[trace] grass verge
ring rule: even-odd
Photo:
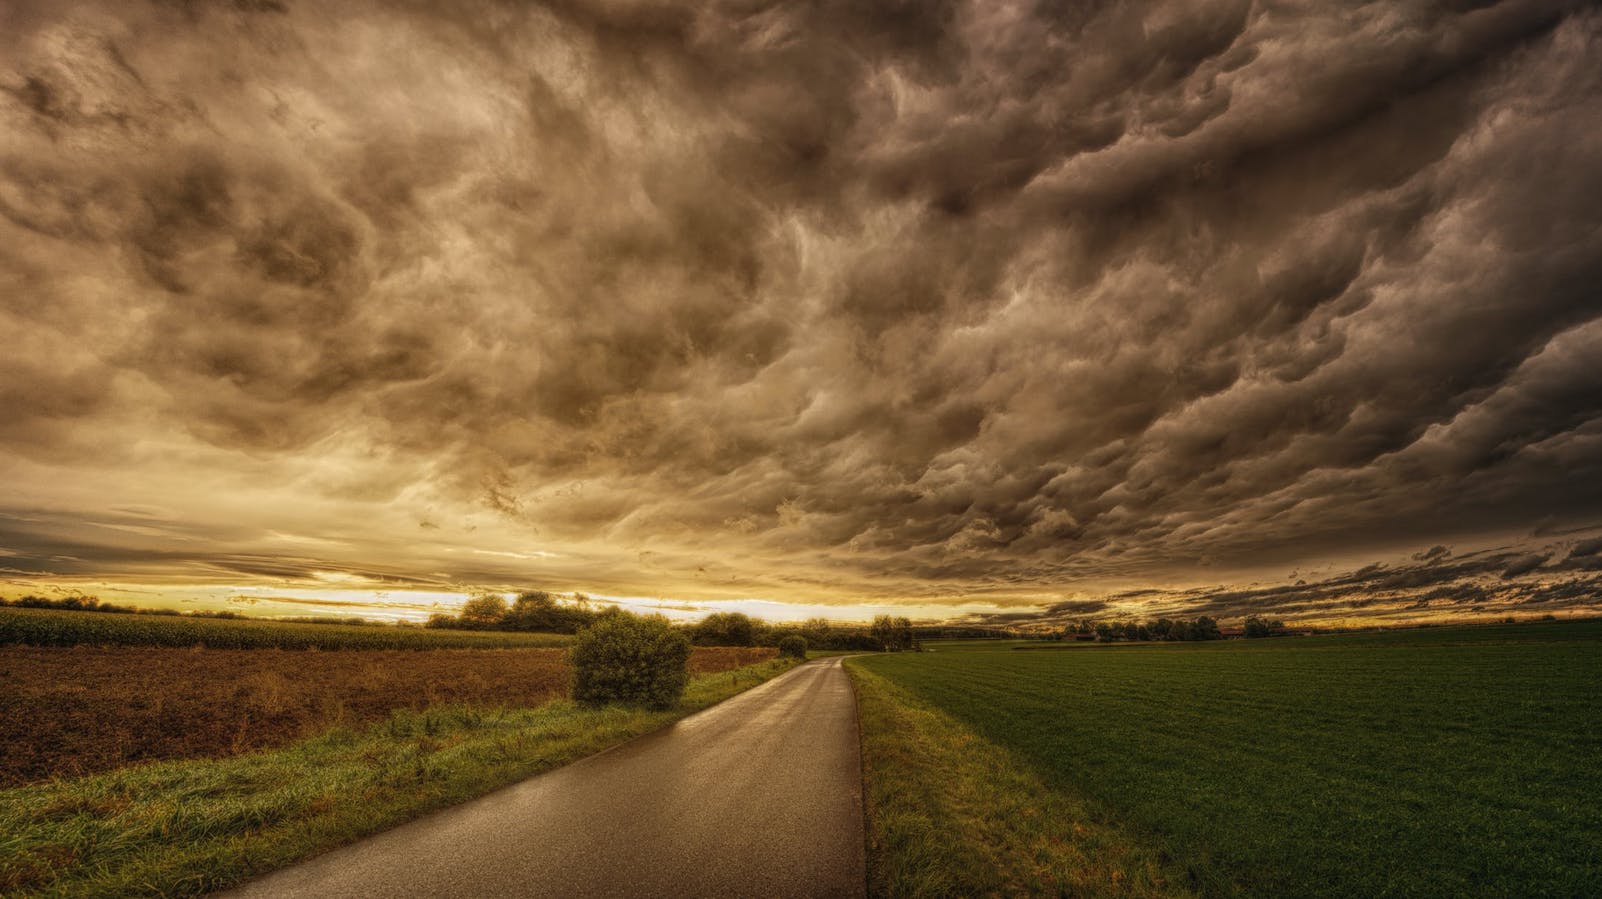
[[[792,660],[777,660],[694,678],[677,707],[660,713],[617,707],[585,709],[565,700],[525,709],[485,709],[460,705],[394,713],[387,721],[362,730],[337,730],[282,749],[218,760],[192,760],[139,766],[96,776],[33,785],[0,792],[0,894],[11,895],[88,896],[191,895],[219,889],[615,745],[707,707],[792,668]]]
[[[1111,823],[1097,820],[1080,800],[1050,788],[1008,751],[984,740],[957,720],[933,708],[855,661],[845,666],[856,688],[861,729],[868,836],[869,891],[874,896],[1185,896],[1165,874],[1159,856]]]

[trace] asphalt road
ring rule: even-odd
[[[229,897],[520,897],[863,896],[866,888],[858,729],[853,691],[837,657],[814,661],[659,732],[248,883]]]

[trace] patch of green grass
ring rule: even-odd
[[[938,653],[951,652],[990,651],[1000,649],[1010,649],[1016,647],[1025,647],[1057,645],[1051,641],[1039,640],[995,639],[956,639],[952,640],[924,641],[921,646],[925,652]]]
[[[202,646],[217,649],[253,649],[262,648],[343,650],[552,647],[565,646],[573,638],[559,634],[461,631],[390,626],[365,626],[295,623],[255,619],[217,619],[175,616],[33,609],[0,608],[0,645],[15,643],[39,646],[112,645],[140,645],[178,647]]]
[[[0,791],[0,893],[60,896],[191,895],[219,889],[426,813],[572,761],[670,723],[789,670],[794,661],[778,660],[695,678],[675,709],[657,712],[615,707],[584,709],[564,700],[529,709],[435,708],[421,712],[397,712],[387,721],[361,731],[338,730],[284,749],[224,759],[149,764],[102,775]]]
[[[1010,751],[983,739],[961,722],[923,702],[863,666],[847,664],[858,698],[868,822],[870,892],[877,896],[1015,896],[1019,895],[1132,896],[1180,895],[1166,880],[1155,854],[1115,826],[1097,818],[1082,801],[1048,786]]]
[[[1020,757],[1052,789],[1086,799],[1093,809],[1125,824],[1184,872],[1182,884],[1204,894],[1280,896],[1427,895],[1602,896],[1602,713],[1602,622],[1429,629],[1331,637],[1095,649],[1073,652],[978,651],[868,657],[853,662]]]

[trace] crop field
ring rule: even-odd
[[[587,709],[562,698],[530,708],[498,709],[447,703],[418,712],[400,708],[366,727],[339,727],[287,746],[220,758],[181,759],[130,766],[79,778],[64,778],[0,789],[0,896],[200,896],[583,757],[658,728],[792,669],[793,660],[771,658],[772,650],[697,650],[697,667],[704,670],[767,652],[767,662],[694,676],[675,708],[658,711],[615,705]],[[433,653],[406,653],[407,664],[425,664]],[[318,654],[258,653],[306,660]]]
[[[287,743],[333,728],[384,719],[397,709],[419,710],[443,704],[506,707],[532,707],[565,694],[570,674],[563,649],[374,650],[314,651],[178,649],[147,647],[0,647],[0,787],[109,770],[144,760],[224,756]],[[692,675],[728,671],[775,657],[774,649],[697,647],[689,660]],[[93,619],[98,613],[59,613]]]
[[[203,646],[216,649],[258,649],[263,648],[347,650],[544,647],[562,646],[571,638],[557,634],[460,631],[401,627],[295,623],[245,619],[214,619],[176,616],[7,608],[0,608],[0,645],[18,643],[39,646],[120,645],[183,647]]]
[[[998,648],[859,658],[852,661],[1008,752],[1051,790],[1087,803],[1099,820],[1112,823],[1160,853],[1172,886],[1211,895],[1602,895],[1602,622],[1586,621],[1201,644],[1113,647],[1037,652]]]

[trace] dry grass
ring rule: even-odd
[[[564,649],[510,649],[313,651],[180,649],[144,647],[71,648],[0,646],[0,787],[104,771],[147,760],[227,756],[259,748],[285,745],[331,728],[381,720],[397,709],[419,710],[441,704],[512,707],[532,707],[566,694],[569,675]],[[692,674],[707,674],[736,668],[775,657],[772,649],[697,648],[691,658]]]
[[[861,726],[868,836],[869,888],[873,896],[1069,896],[1174,897],[1187,895],[1165,875],[1159,854],[1113,824],[1099,819],[1077,798],[1052,789],[1011,752],[982,738],[950,716],[926,704],[857,661],[846,666],[856,688]]]
[[[132,766],[101,774],[0,789],[0,896],[175,896],[204,894],[580,758],[667,724],[792,669],[792,660],[774,659],[757,665],[693,678],[678,705],[664,712],[613,705],[592,710],[561,699],[532,708],[490,709],[445,704],[418,713],[401,709],[366,727],[342,727],[287,746],[218,759],[187,759]],[[740,658],[737,650],[702,658],[703,664]]]

